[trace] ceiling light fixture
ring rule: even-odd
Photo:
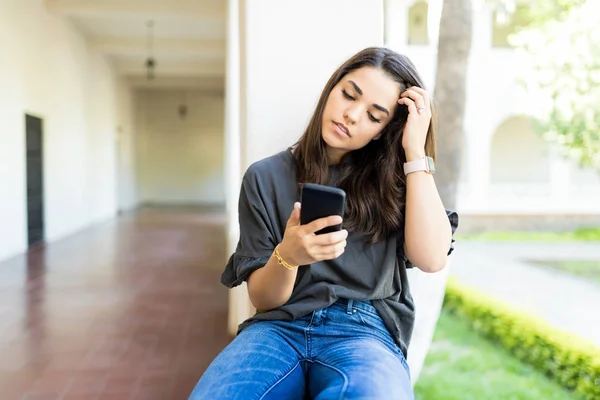
[[[185,120],[187,116],[188,112],[187,98],[186,93],[184,90],[182,93],[182,101],[179,106],[178,109],[178,113],[181,120]]]
[[[154,21],[150,19],[147,23],[148,31],[147,39],[148,45],[148,57],[146,60],[145,64],[147,75],[147,80],[153,80],[155,77],[155,73],[154,71],[156,67],[156,62],[153,56],[153,33]]]

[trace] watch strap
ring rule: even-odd
[[[404,167],[403,165],[405,175],[407,175],[414,172],[423,171],[427,173],[432,174],[435,172],[435,168],[433,158],[429,157],[423,157],[423,158],[404,163]]]

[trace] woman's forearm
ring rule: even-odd
[[[452,236],[451,226],[444,206],[437,190],[433,176],[422,171],[411,173],[407,176],[405,223],[405,239],[404,248],[406,257],[417,267],[426,272],[437,272],[445,267],[448,253],[451,244]]]
[[[279,265],[276,257],[272,255],[266,265],[251,273],[248,279],[248,291],[251,302],[257,310],[264,311],[276,308],[286,303],[291,296],[294,286],[297,273],[297,270],[287,270],[284,266]]]

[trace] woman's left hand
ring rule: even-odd
[[[397,103],[407,105],[409,113],[404,129],[402,143],[406,156],[408,162],[425,156],[425,143],[431,120],[431,111],[429,95],[424,89],[414,86],[402,93]]]

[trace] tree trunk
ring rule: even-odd
[[[455,209],[458,179],[460,175],[461,157],[464,140],[464,118],[466,91],[467,69],[472,37],[472,9],[471,0],[444,0],[439,30],[438,57],[434,98],[438,111],[438,124],[437,161],[435,178],[437,186],[446,209]],[[450,264],[441,271],[433,274],[427,274],[415,268],[408,271],[408,277],[416,308],[416,319],[407,359],[410,368],[413,385],[417,382],[430,347],[442,307]]]
[[[459,178],[464,142],[464,119],[466,92],[467,70],[470,52],[472,36],[472,7],[471,0],[444,0],[440,22],[435,90],[434,99],[438,108],[438,153],[436,169],[436,183],[444,204],[448,208],[453,210],[456,206],[457,185]]]

